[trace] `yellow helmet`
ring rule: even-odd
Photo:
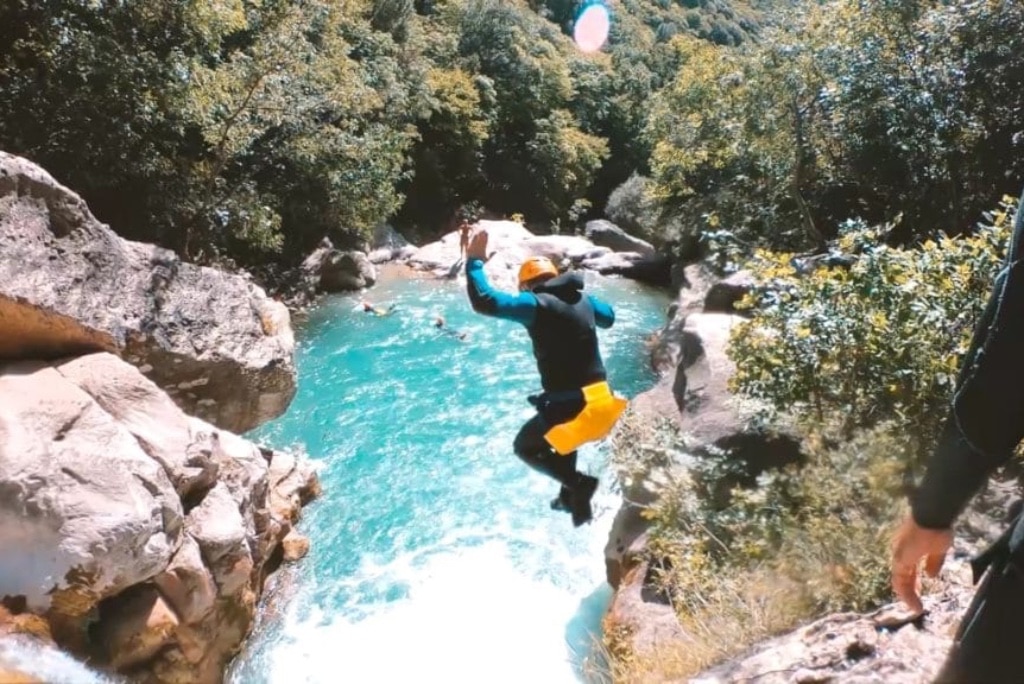
[[[552,277],[558,275],[558,270],[552,261],[545,257],[529,257],[524,261],[519,270],[518,279],[519,285],[521,286],[539,277],[546,275]]]

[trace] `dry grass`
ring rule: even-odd
[[[669,483],[647,510],[653,524],[647,552],[657,586],[670,598],[686,638],[645,653],[635,653],[632,636],[626,632],[605,634],[604,650],[608,665],[588,681],[613,683],[680,682],[771,637],[832,612],[870,609],[888,599],[888,543],[891,526],[903,513],[902,484],[905,448],[886,428],[878,428],[835,446],[833,439],[810,439],[805,447],[809,460],[804,467],[765,475],[755,489],[735,489],[726,508],[713,508],[706,495],[718,471],[704,471],[691,479]],[[665,469],[665,440],[633,434],[628,442],[635,455],[657,470]],[[636,470],[623,468],[635,478]]]
[[[632,651],[631,641],[632,636],[627,629],[621,629],[605,634],[604,642],[596,646],[596,651],[601,653],[596,662],[589,662],[583,673],[584,681],[588,684],[614,684],[618,682],[628,682],[632,684],[655,684],[665,682],[685,681],[686,676],[692,671],[689,655],[690,642],[682,641],[660,645],[650,652],[638,653]]]
[[[738,654],[753,644],[798,625],[806,617],[807,609],[799,585],[768,571],[755,570],[723,578],[724,583],[704,594],[692,597],[691,606],[680,611],[680,623],[687,637],[678,641],[660,644],[645,652],[635,652],[632,647],[632,635],[626,630],[606,634],[603,652],[608,665],[603,670],[588,673],[587,682],[606,684],[619,683],[651,684],[669,682],[683,682],[725,658]]]

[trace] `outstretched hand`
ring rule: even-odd
[[[473,234],[466,250],[466,257],[478,259],[486,261],[490,258],[487,254],[488,238],[488,234],[486,230],[481,228],[476,230]]]
[[[946,554],[952,543],[952,533],[949,529],[937,530],[920,527],[909,515],[894,535],[892,548],[891,577],[892,587],[898,599],[902,600],[913,613],[918,614],[924,612],[920,594],[919,569],[921,560],[925,560],[924,569],[929,577],[936,577],[942,567]]]

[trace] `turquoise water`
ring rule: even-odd
[[[391,278],[367,293],[377,305],[398,304],[392,316],[376,317],[358,311],[358,297],[334,297],[317,308],[298,332],[299,391],[287,414],[249,435],[276,447],[301,446],[320,463],[324,496],[306,510],[299,528],[312,539],[308,558],[278,574],[252,639],[229,673],[232,682],[579,682],[612,591],[605,582],[603,550],[618,501],[606,475],[595,499],[595,522],[574,530],[567,514],[548,510],[557,485],[525,467],[511,452],[512,437],[533,412],[524,397],[539,388],[528,338],[520,325],[474,315],[458,282]],[[617,323],[600,337],[612,387],[628,398],[650,386],[654,379],[646,363],[643,340],[663,323],[667,297],[629,281],[588,276],[588,289],[609,300],[616,309]],[[603,474],[606,455],[599,444],[581,451],[580,468]],[[465,342],[437,333],[431,322],[442,313],[451,328],[469,333]]]

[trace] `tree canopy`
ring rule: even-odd
[[[620,185],[644,195],[633,202],[636,227],[658,243],[725,230],[752,245],[814,247],[846,219],[895,220],[907,238],[938,228],[954,233],[971,227],[983,210],[1024,180],[1020,149],[1024,135],[1024,7],[1012,0],[959,3],[919,0],[793,2],[786,0],[608,0],[612,34],[599,54],[583,54],[571,41],[572,22],[585,3],[562,0],[195,0],[159,4],[140,0],[3,0],[0,11],[0,149],[30,157],[85,197],[99,217],[127,237],[158,242],[196,260],[294,261],[324,236],[354,244],[384,220],[419,236],[438,233],[457,206],[470,201],[498,214],[522,214],[533,228],[572,230],[581,219],[599,216]]]

